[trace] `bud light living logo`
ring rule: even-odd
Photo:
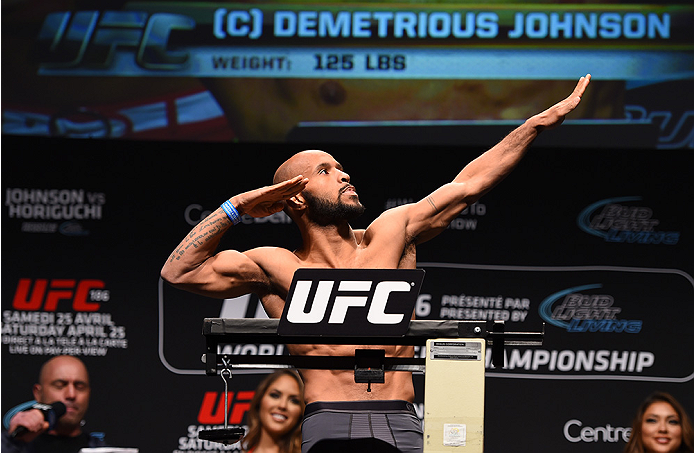
[[[644,321],[619,319],[618,316],[622,309],[614,305],[614,298],[607,294],[588,294],[583,292],[601,288],[602,284],[590,284],[570,288],[557,292],[544,299],[539,308],[540,316],[548,323],[574,333],[597,332],[630,333],[640,333]]]
[[[653,244],[675,245],[679,242],[680,232],[672,231],[660,231],[656,230],[661,221],[653,217],[653,209],[643,206],[634,206],[627,204],[640,201],[641,197],[620,197],[601,200],[586,207],[579,215],[577,221],[579,228],[588,233],[602,238],[607,242],[620,243]]]

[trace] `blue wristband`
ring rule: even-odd
[[[241,222],[241,217],[236,209],[228,199],[221,206],[221,207],[227,215],[231,222],[235,225]]]

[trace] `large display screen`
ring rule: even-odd
[[[685,148],[694,147],[694,6],[689,2],[648,3],[607,1],[535,2],[531,3],[446,1],[395,2],[317,1],[290,2],[270,1],[223,2],[115,1],[102,2],[25,0],[2,3],[2,134],[103,138],[261,142],[418,143],[475,145],[493,142],[505,130],[568,95],[580,76],[591,73],[593,80],[582,102],[551,145],[590,147]]]

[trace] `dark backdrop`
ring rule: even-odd
[[[161,284],[159,270],[171,251],[200,218],[232,195],[269,183],[276,166],[294,152],[309,147],[331,151],[349,173],[368,211],[353,226],[364,227],[386,208],[419,199],[451,178],[484,147],[347,145],[294,143],[269,145],[30,138],[4,135],[2,141],[3,212],[2,217],[2,412],[29,399],[41,363],[54,354],[69,353],[81,357],[90,369],[93,388],[87,428],[106,432],[111,445],[139,447],[142,452],[206,451],[216,446],[196,442],[196,430],[223,423],[220,405],[221,378],[204,376],[202,318],[222,316],[255,317],[257,300],[252,297],[229,303],[191,295]],[[508,179],[463,214],[438,237],[418,248],[418,266],[427,271],[417,308],[420,319],[508,319],[508,330],[533,331],[546,327],[544,345],[530,348],[507,347],[507,369],[488,368],[486,384],[485,452],[523,451],[616,452],[624,446],[624,433],[641,399],[656,389],[672,392],[691,413],[694,409],[694,359],[692,355],[694,306],[691,151],[542,146],[535,147]],[[226,236],[223,246],[242,249],[269,244],[295,248],[299,233],[285,217],[278,215],[263,221],[246,218]],[[232,380],[231,424],[240,424],[252,391],[264,374],[236,372]],[[602,309],[573,323],[566,307],[571,294]],[[275,345],[235,345],[245,353],[280,353]],[[416,374],[417,404],[422,414],[423,376]],[[451,376],[450,392],[475,391]],[[546,132],[548,139],[561,142],[562,129]],[[596,129],[591,137],[597,144],[609,130]]]

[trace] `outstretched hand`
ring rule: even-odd
[[[232,203],[241,214],[247,214],[253,217],[265,217],[282,210],[284,206],[283,202],[300,193],[306,186],[309,179],[300,175],[282,182],[243,193],[232,198]]]
[[[560,125],[564,120],[567,114],[574,110],[578,106],[592,76],[589,74],[580,78],[574,90],[568,97],[546,110],[532,117],[531,120],[535,121],[535,126],[540,129],[549,129]]]

